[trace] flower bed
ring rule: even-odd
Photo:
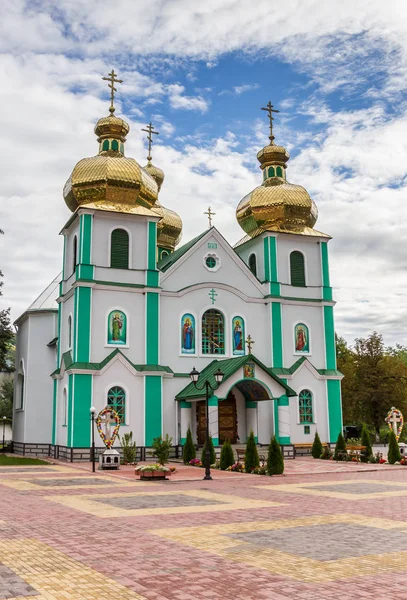
[[[142,465],[135,468],[135,473],[139,478],[144,480],[157,479],[165,479],[171,475],[172,471],[170,468],[163,465],[157,464],[152,464],[150,465]]]

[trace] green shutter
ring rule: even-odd
[[[298,251],[291,252],[290,259],[291,285],[301,287],[306,287],[305,278],[305,272],[304,255]]]
[[[279,177],[283,177],[283,174],[282,169],[279,165],[276,170],[276,175]]]
[[[118,151],[119,149],[119,144],[117,140],[112,140],[111,145],[112,152],[113,151]]]
[[[129,237],[127,231],[120,229],[115,229],[111,235],[111,251],[110,266],[113,268],[118,268],[129,269]]]

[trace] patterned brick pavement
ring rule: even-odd
[[[202,481],[202,470],[181,467],[171,481],[162,482],[142,482],[135,480],[134,469],[128,468],[115,473],[90,473],[89,465],[0,468],[0,598],[40,600],[205,600],[312,600],[407,600],[407,467],[368,468],[303,459],[289,463],[286,476],[272,478],[214,471],[214,481]]]

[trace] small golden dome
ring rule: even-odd
[[[127,122],[120,118],[112,115],[99,119],[94,129],[95,134],[98,136],[98,142],[106,138],[110,138],[119,139],[124,143],[126,137],[129,132],[130,128]]]
[[[150,160],[147,165],[143,169],[156,181],[158,187],[158,191],[160,191],[163,182],[165,177],[163,170],[153,165]]]
[[[282,146],[276,145],[272,143],[263,148],[258,152],[257,157],[261,165],[261,167],[266,166],[271,163],[276,163],[285,166],[286,162],[289,160],[290,156],[286,149]]]
[[[169,249],[173,251],[180,241],[182,233],[182,220],[176,212],[170,209],[163,207],[157,200],[154,206],[151,210],[162,218],[157,225],[157,246]]]

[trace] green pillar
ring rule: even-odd
[[[145,376],[145,446],[151,446],[154,438],[162,435],[162,377],[158,376]]]

